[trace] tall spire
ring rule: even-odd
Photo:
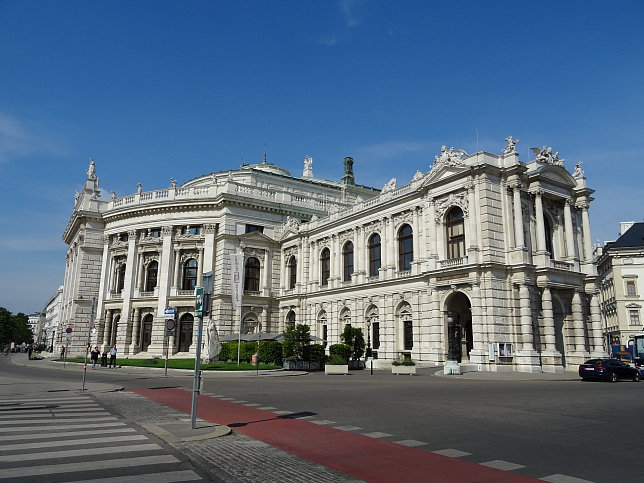
[[[266,143],[264,143],[264,148],[263,163],[266,164],[267,164],[266,146]]]

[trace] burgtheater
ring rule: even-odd
[[[593,264],[589,211],[592,193],[579,163],[571,174],[550,147],[532,148],[536,159],[522,163],[511,136],[500,154],[470,153],[443,146],[431,165],[408,175],[409,183],[400,186],[395,178],[378,189],[357,184],[352,157],[343,159],[344,176],[338,182],[315,178],[312,157],[305,157],[300,178],[266,160],[237,169],[206,174],[181,184],[171,178],[169,186],[145,192],[141,183],[133,194],[101,200],[95,162],[91,160],[83,190],[76,193],[74,209],[62,239],[68,245],[58,346],[64,343],[64,327],[73,327],[69,355],[84,353],[89,333],[92,344],[104,348],[116,344],[121,358],[163,356],[166,333],[165,309],[175,308],[176,331],[169,339],[170,357],[195,357],[197,339],[194,288],[201,285],[203,273],[214,272],[210,315],[204,318],[203,354],[211,358],[212,341],[239,331],[280,333],[290,324],[305,324],[328,345],[338,343],[345,324],[361,328],[372,344],[375,367],[385,367],[397,358],[410,358],[423,366],[442,366],[448,359],[464,370],[497,371],[558,372],[603,353],[596,270]],[[244,253],[242,314],[232,308],[230,254]],[[94,299],[95,317],[90,317]]]

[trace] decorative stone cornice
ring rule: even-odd
[[[444,216],[448,209],[454,206],[458,206],[463,212],[464,217],[468,217],[468,201],[465,193],[450,193],[448,197],[436,201],[435,216],[435,222],[438,224],[442,223]]]

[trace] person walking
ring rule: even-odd
[[[110,360],[109,365],[108,367],[112,367],[116,368],[116,353],[117,355],[116,343],[111,349],[109,352],[110,356]]]
[[[65,354],[65,350],[66,350],[64,345],[61,346],[60,358],[63,359],[64,359]]]
[[[100,353],[98,346],[95,346],[94,350],[93,348],[90,355],[90,356],[92,363],[92,369],[95,369],[96,364],[98,361],[98,360]]]

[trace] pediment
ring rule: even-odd
[[[463,164],[459,165],[450,165],[442,164],[434,167],[424,179],[421,186],[424,186],[438,182],[438,181],[469,173],[469,167]]]
[[[552,165],[544,165],[539,168],[532,173],[531,172],[531,177],[536,176],[542,181],[548,181],[556,185],[572,188],[577,187],[577,181],[565,168]]]
[[[250,242],[266,244],[271,244],[275,241],[271,238],[258,231],[254,231],[252,232],[239,235],[240,241],[250,243]]]

